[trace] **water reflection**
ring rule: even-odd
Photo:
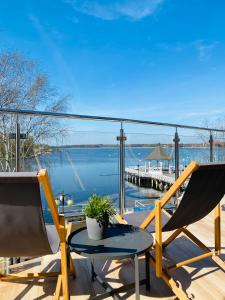
[[[43,154],[33,159],[26,160],[25,170],[37,170],[41,168],[46,168],[50,176],[54,194],[58,194],[63,191],[71,196],[75,204],[85,202],[91,194],[96,193],[102,195],[110,195],[118,208],[119,201],[119,147],[98,147],[94,148],[62,148],[47,154]],[[126,183],[125,192],[125,198],[126,206],[130,207],[134,206],[136,200],[147,200],[153,203],[156,197],[152,197],[154,190],[143,188],[138,188],[132,184]],[[180,148],[180,162],[185,165],[189,164],[192,160],[196,160],[200,162],[207,162],[209,158],[209,148]],[[127,147],[125,153],[125,166],[137,166],[139,163],[144,165],[144,158],[154,149],[147,147]],[[166,148],[167,152],[173,156],[174,148]]]

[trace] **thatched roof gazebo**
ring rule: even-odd
[[[157,160],[155,161],[168,160],[166,161],[172,160],[172,156],[168,155],[166,151],[163,149],[161,145],[160,145],[156,147],[154,151],[152,151],[146,158],[145,156],[145,160]]]

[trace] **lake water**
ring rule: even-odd
[[[36,170],[42,168],[46,168],[50,176],[53,189],[55,195],[59,194],[63,192],[73,199],[74,204],[85,202],[91,194],[96,193],[102,195],[110,195],[117,207],[119,203],[119,148],[115,147],[101,147],[97,148],[62,148],[51,153],[41,155],[36,158],[26,162],[26,170]],[[209,159],[209,148],[180,148],[180,163],[184,165],[189,164],[192,160],[196,160],[200,162],[207,162]],[[134,147],[127,147],[125,151],[125,166],[130,166],[145,165],[144,159],[154,148]],[[149,201],[149,195],[151,195],[149,189],[139,188],[126,182],[125,191],[125,203],[127,207],[132,207],[138,199]],[[224,159],[224,149],[217,150],[217,156]],[[165,149],[170,155],[174,156],[174,149],[169,148]]]

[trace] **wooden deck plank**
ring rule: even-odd
[[[173,272],[173,276],[182,286],[189,296],[194,299],[203,300],[225,300],[225,272],[220,269],[213,261],[208,258],[203,260],[196,262],[186,267],[180,268]],[[27,284],[27,282],[9,283],[5,282],[0,283],[0,299],[9,300],[19,300],[21,299],[30,300],[52,299],[56,284],[56,279],[46,279],[44,280],[34,281]],[[93,296],[103,292],[102,288],[95,282],[91,282],[90,261],[83,257],[73,254],[73,259],[77,272],[77,278],[70,280],[71,299],[79,300],[82,299],[88,299],[90,295]],[[134,281],[134,268],[131,260],[126,260],[121,263],[107,261],[95,260],[95,266],[97,273],[101,273],[101,276],[105,277],[112,286],[115,287]],[[169,264],[195,256],[202,253],[186,236],[180,235],[172,244],[167,247],[164,253],[164,263]],[[155,277],[154,270],[155,269],[151,268],[151,292],[147,293],[143,285],[140,290],[141,299],[154,299],[169,300],[176,299],[171,291],[162,280]],[[207,246],[214,247],[213,229],[213,215],[211,214],[199,222],[190,226],[189,230],[197,235]],[[59,266],[59,259],[58,254],[54,256],[46,256],[40,259],[26,263],[26,268],[30,271],[42,271],[45,269],[57,270]],[[221,226],[222,230],[222,256],[225,260],[225,217],[224,204],[222,208],[221,216],[222,222]],[[140,257],[140,277],[144,279],[144,258]],[[133,290],[123,295],[125,299],[134,299],[134,292]],[[18,269],[22,271],[23,266]]]

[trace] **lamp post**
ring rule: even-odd
[[[73,200],[72,198],[69,194],[65,194],[63,190],[61,194],[60,192],[56,197],[55,201],[57,206],[58,206],[58,211],[59,209],[60,203],[62,203],[62,212],[64,215],[65,209],[64,211],[65,205],[66,202],[67,206],[72,206],[73,204]]]

